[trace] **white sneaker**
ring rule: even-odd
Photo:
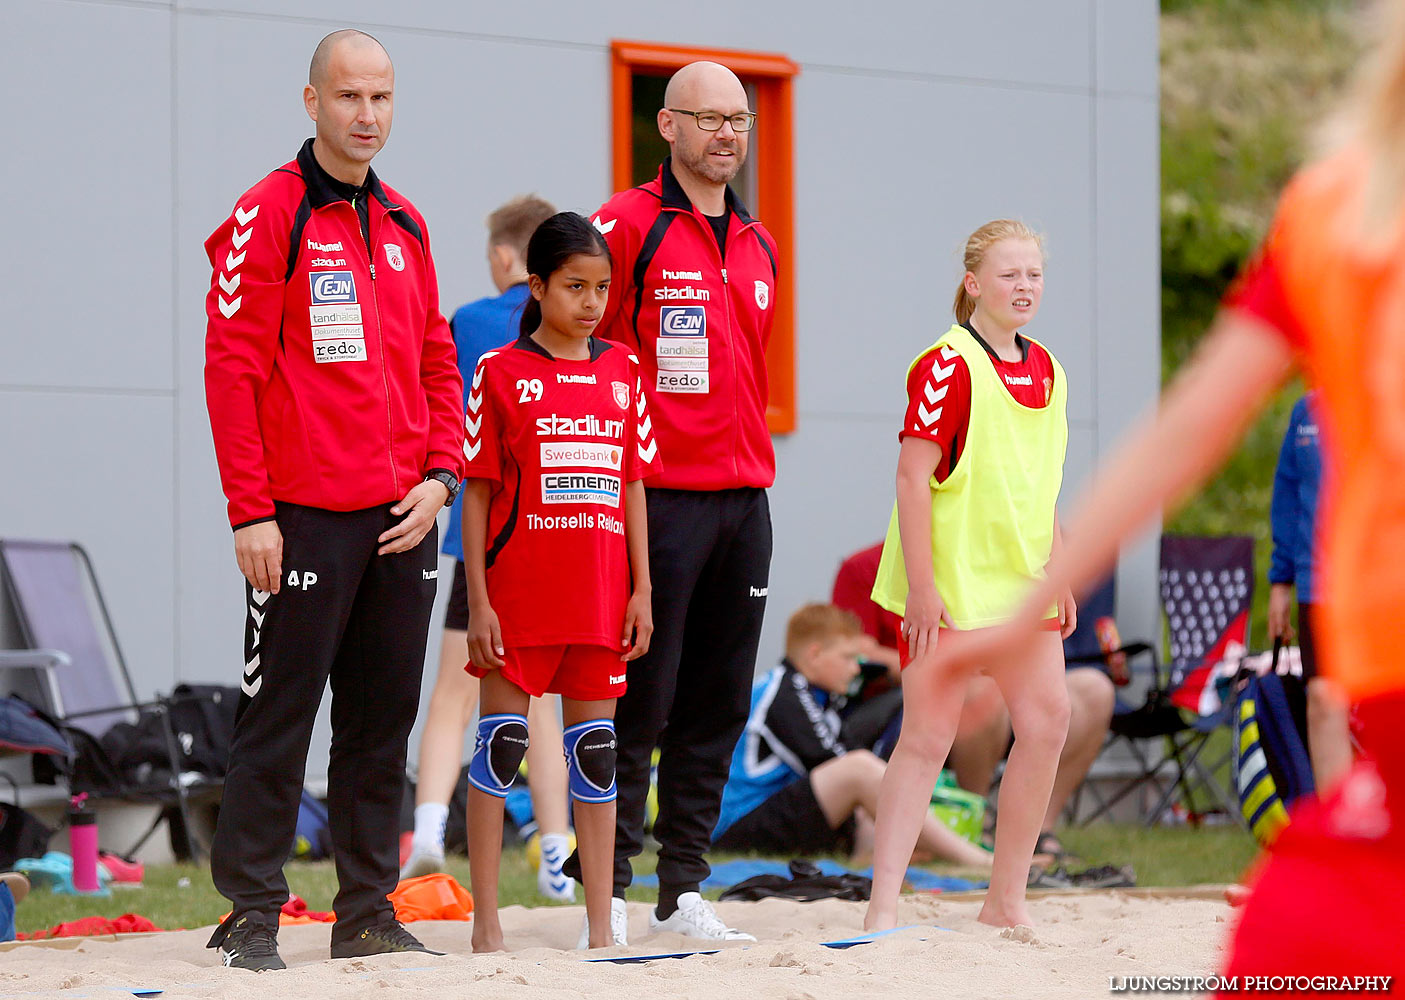
[[[575,889],[575,880],[563,873],[562,868],[570,850],[570,842],[567,837],[559,835],[541,837],[540,841],[541,857],[537,879],[539,892],[549,900],[567,903],[574,903],[576,898]]]
[[[649,924],[651,932],[672,932],[698,939],[726,941],[757,941],[753,935],[727,926],[718,916],[711,902],[706,900],[697,892],[687,892],[678,896],[678,909],[666,919],[660,920],[655,909],[650,909]]]
[[[437,850],[412,846],[411,853],[402,867],[400,873],[400,879],[403,880],[443,871],[445,866],[445,855],[442,848]]]
[[[628,946],[628,914],[625,900],[612,896],[611,901],[610,924],[614,946],[623,947]],[[577,946],[577,950],[589,950],[589,924],[588,919],[583,920],[582,929]]]

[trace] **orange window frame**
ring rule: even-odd
[[[759,130],[764,130],[763,146],[757,161],[757,205],[749,206],[762,221],[778,243],[778,270],[772,333],[767,352],[769,387],[768,426],[773,434],[786,434],[796,430],[794,225],[793,118],[792,81],[801,69],[785,55],[659,44],[640,41],[616,40],[611,42],[613,190],[620,191],[632,187],[632,76],[638,72],[666,75],[695,60],[711,60],[728,66],[746,83],[755,87]]]

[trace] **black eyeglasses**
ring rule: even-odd
[[[753,128],[757,115],[751,112],[745,112],[727,116],[718,112],[708,111],[701,112],[672,108],[665,108],[670,112],[688,115],[693,117],[698,127],[703,131],[716,132],[720,130],[724,122],[729,123],[735,133],[747,132]]]

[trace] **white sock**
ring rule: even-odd
[[[548,866],[547,858],[549,853],[554,854],[564,862],[565,858],[570,854],[570,842],[567,834],[545,834],[541,836],[542,860],[539,867],[545,870]]]
[[[426,803],[414,807],[414,830],[411,850],[418,852],[442,853],[449,805],[440,803]]]

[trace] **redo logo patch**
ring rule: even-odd
[[[354,279],[351,270],[320,271],[310,274],[312,304],[317,305],[337,303],[348,303],[357,301]]]
[[[702,306],[663,306],[660,311],[660,337],[685,337],[700,338],[706,336],[706,309]]]

